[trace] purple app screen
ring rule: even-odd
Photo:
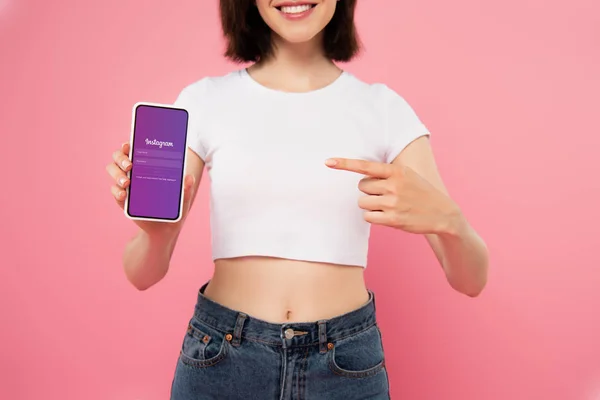
[[[136,108],[134,124],[131,179],[129,191],[128,208],[129,215],[136,217],[164,219],[177,219],[182,193],[182,182],[184,171],[184,161],[188,120],[187,111],[180,109],[165,108],[158,106],[141,105]]]

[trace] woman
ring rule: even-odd
[[[219,77],[204,78],[184,88],[175,104],[190,111],[188,164],[184,185],[186,215],[192,204],[205,166],[211,177],[211,217],[214,275],[199,291],[197,304],[185,335],[172,386],[172,399],[389,399],[389,388],[380,331],[376,322],[374,296],[364,282],[370,224],[383,225],[426,236],[452,287],[469,296],[479,295],[487,280],[487,248],[447,193],[437,170],[428,139],[429,133],[404,99],[383,84],[366,84],[333,63],[350,61],[359,49],[354,23],[355,0],[220,0],[222,24],[228,45],[226,55],[233,60],[253,63],[250,67]],[[130,282],[140,290],[148,289],[164,277],[185,218],[177,224],[137,221],[140,231],[124,251],[124,270]],[[108,170],[116,182],[112,192],[121,208],[126,195],[129,147],[126,143],[114,156]]]

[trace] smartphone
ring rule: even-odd
[[[125,214],[129,219],[177,223],[182,218],[183,198],[183,180],[185,172],[189,114],[186,110],[169,105],[143,102],[134,104],[133,110],[129,157],[132,163],[132,167],[128,173],[130,183],[127,189],[127,195],[124,207]]]

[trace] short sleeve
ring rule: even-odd
[[[386,86],[384,91],[384,95],[387,113],[386,120],[386,151],[385,162],[390,163],[413,141],[422,136],[430,136],[430,132],[406,100],[394,91]]]
[[[173,105],[176,107],[184,109],[188,112],[188,148],[193,151],[205,162],[206,156],[205,146],[203,144],[203,128],[201,124],[202,120],[200,114],[202,111],[202,99],[205,97],[202,90],[203,82],[202,80],[184,88],[179,94]]]

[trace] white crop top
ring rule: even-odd
[[[213,260],[244,256],[263,256],[366,267],[370,226],[363,218],[363,210],[358,207],[358,198],[364,194],[358,190],[358,182],[363,176],[351,172],[331,169],[323,163],[332,156],[390,163],[413,139],[430,133],[405,100],[384,84],[366,84],[346,71],[328,87],[305,93],[289,93],[268,88],[255,81],[244,68],[224,76],[204,78],[184,88],[174,105],[187,109],[189,114],[189,148],[204,160],[210,179],[210,213]]]

